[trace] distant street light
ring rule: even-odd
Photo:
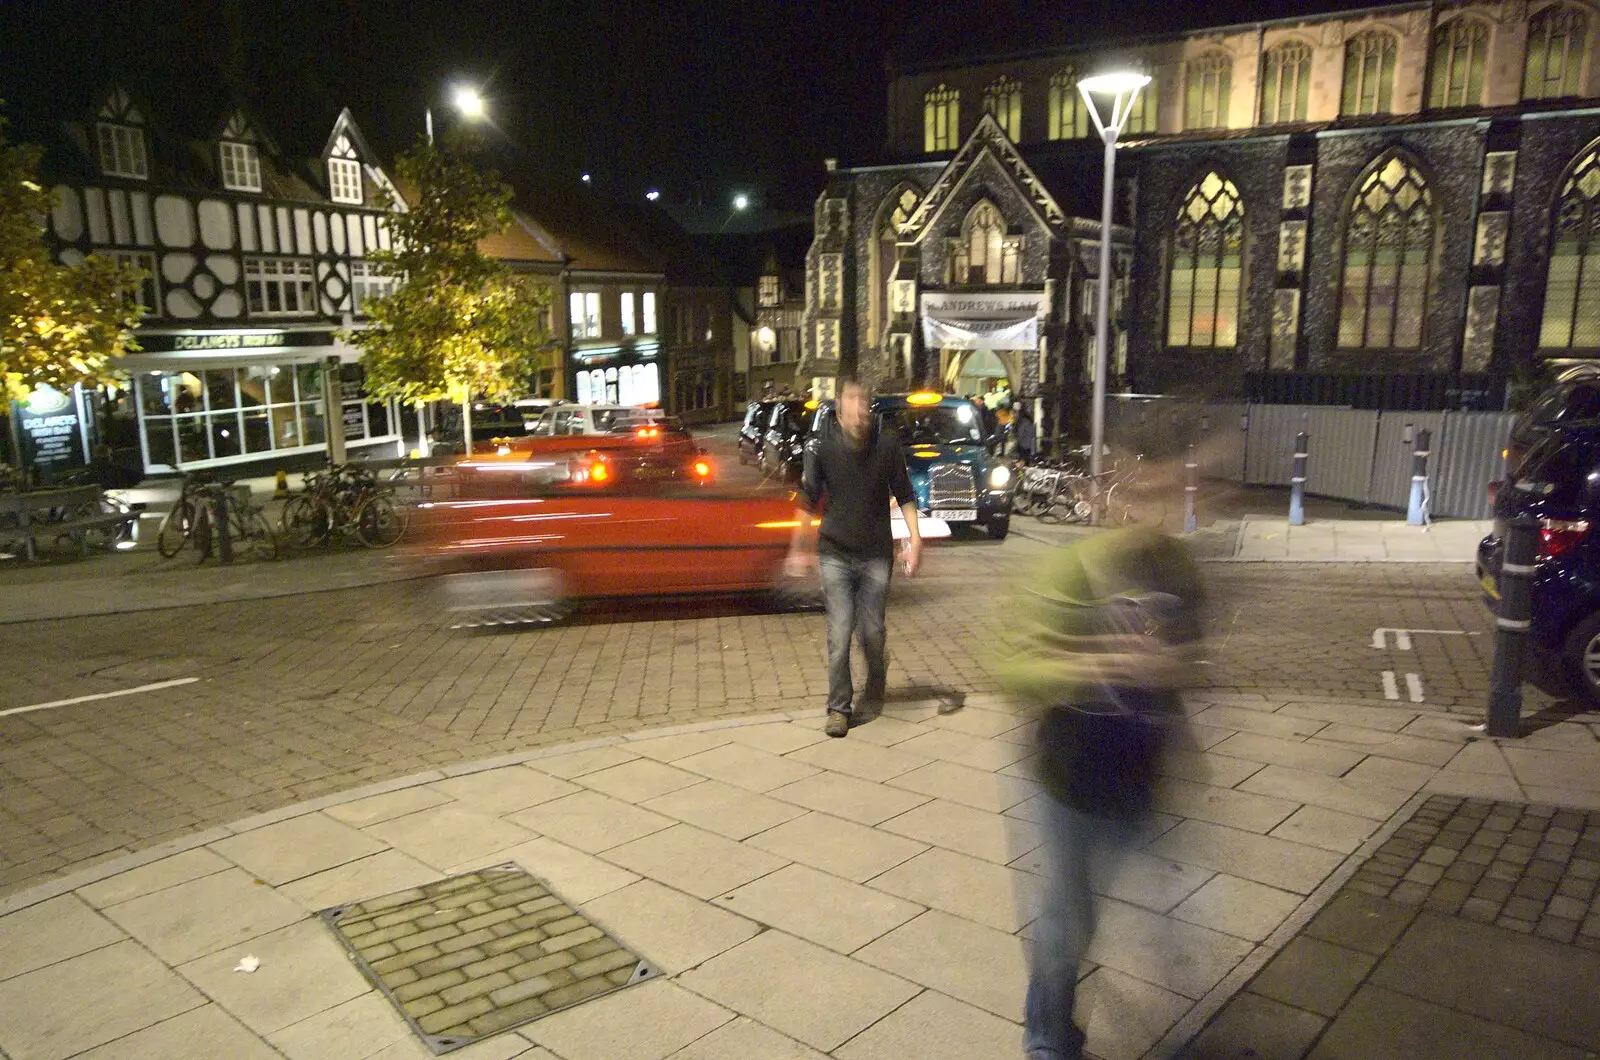
[[[1078,80],[1078,87],[1105,145],[1100,243],[1099,284],[1097,303],[1095,360],[1091,428],[1090,472],[1091,478],[1091,523],[1099,526],[1103,509],[1101,485],[1109,337],[1113,187],[1117,138],[1130,116],[1138,93],[1152,80],[1147,74],[1120,70]],[[1095,95],[1110,96],[1112,103],[1109,119],[1102,118]]]
[[[660,195],[659,190],[653,189],[647,191],[645,196],[648,200],[653,202],[659,199]]]
[[[749,207],[749,199],[747,195],[741,193],[736,195],[733,201],[734,210],[741,211]]]
[[[469,85],[456,85],[452,91],[450,100],[460,116],[469,121],[482,120],[486,115],[486,104],[479,90]],[[425,108],[425,125],[427,138],[431,147],[435,141],[431,105]]]
[[[581,175],[581,181],[586,184],[592,184],[592,175],[586,172]]]

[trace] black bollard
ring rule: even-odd
[[[1488,735],[1498,737],[1516,737],[1521,735],[1522,667],[1532,608],[1531,590],[1540,525],[1533,516],[1524,514],[1513,519],[1507,532],[1499,578],[1499,599],[1496,609],[1495,645],[1486,728]]]
[[[1425,526],[1430,520],[1428,509],[1427,466],[1430,453],[1431,432],[1425,428],[1417,431],[1413,454],[1413,472],[1408,504],[1407,521],[1408,525]]]
[[[1289,518],[1289,525],[1294,526],[1304,525],[1305,520],[1303,508],[1309,445],[1309,434],[1305,430],[1297,434],[1296,438],[1293,469],[1291,481],[1291,492]]]
[[[226,487],[220,487],[217,491],[213,509],[213,513],[218,535],[218,557],[221,564],[231,564],[234,560],[228,520],[228,491]]]

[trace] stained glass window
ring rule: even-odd
[[[1422,343],[1434,254],[1436,222],[1432,194],[1423,175],[1401,155],[1391,155],[1368,171],[1351,202],[1345,218],[1343,261],[1337,345],[1342,348],[1417,349]]]
[[[1588,20],[1582,11],[1566,5],[1552,5],[1530,18],[1522,98],[1529,99],[1557,98],[1580,95]]]
[[[1086,107],[1077,86],[1078,76],[1074,67],[1064,67],[1051,76],[1049,85],[1048,106],[1048,135],[1051,140],[1088,137],[1090,123]]]
[[[1191,188],[1178,211],[1171,239],[1167,345],[1178,347],[1232,347],[1236,345],[1243,272],[1245,234],[1243,205],[1236,185],[1213,170]]]
[[[959,90],[941,84],[926,92],[924,102],[925,151],[930,152],[953,150],[957,147],[959,123]]]
[[[1579,158],[1564,183],[1553,221],[1553,236],[1539,346],[1551,350],[1600,350],[1600,144],[1595,144]]]
[[[1485,24],[1473,18],[1459,17],[1437,28],[1434,34],[1432,60],[1433,66],[1428,106],[1434,108],[1481,106],[1488,35]]]
[[[1389,34],[1373,31],[1353,37],[1346,45],[1341,115],[1366,115],[1390,112],[1397,46],[1395,38]]]
[[[1002,76],[987,87],[984,98],[984,111],[992,115],[1010,140],[1017,143],[1021,138],[1022,89],[1020,83],[1008,76]]]
[[[1214,52],[1188,62],[1186,71],[1185,129],[1191,129],[1226,127],[1232,66],[1232,59],[1224,53]]]
[[[1260,121],[1265,124],[1306,120],[1308,110],[1311,62],[1311,48],[1303,42],[1289,41],[1269,49],[1263,57]]]

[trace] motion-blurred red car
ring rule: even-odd
[[[602,435],[533,436],[497,439],[494,452],[480,452],[458,463],[458,496],[476,498],[518,496],[549,487],[575,487],[597,492],[632,484],[673,481],[704,486],[715,481],[715,463],[681,424],[671,420],[661,420]]]

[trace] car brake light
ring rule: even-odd
[[[1589,520],[1563,520],[1547,518],[1540,518],[1540,544],[1538,558],[1542,560],[1554,558],[1569,552],[1580,544],[1587,536],[1590,530]]]
[[[649,427],[642,427],[637,430],[637,438],[645,439],[657,437],[661,434],[659,428]]]
[[[597,461],[589,471],[589,477],[591,481],[600,482],[606,481],[609,477],[610,472],[606,464],[602,461]]]
[[[711,473],[711,467],[708,461],[701,460],[695,462],[693,466],[694,473],[701,478],[709,477]]]

